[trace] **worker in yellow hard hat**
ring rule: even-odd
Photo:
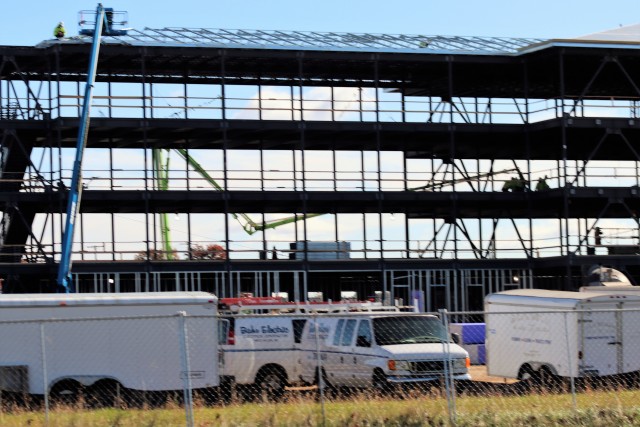
[[[66,33],[64,26],[64,22],[60,21],[54,30],[54,35],[57,39],[61,39],[65,37],[65,33]]]

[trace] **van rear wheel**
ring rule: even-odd
[[[257,376],[256,382],[259,392],[265,395],[269,399],[279,399],[284,393],[287,383],[285,374],[281,368],[273,366],[262,368]]]

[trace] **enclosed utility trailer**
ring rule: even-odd
[[[523,379],[543,373],[573,378],[622,374],[640,370],[640,327],[640,295],[627,295],[586,292],[572,292],[529,289],[521,289],[490,294],[485,298],[487,365],[488,374],[494,376]]]
[[[114,386],[131,390],[160,391],[207,388],[219,385],[219,356],[217,306],[217,297],[204,292],[167,292],[159,293],[76,294],[2,294],[0,298],[0,390],[40,395],[46,393],[72,395],[82,390],[106,388]]]

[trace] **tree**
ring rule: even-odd
[[[155,249],[149,249],[148,253],[146,250],[138,252],[134,258],[137,261],[143,261],[147,260],[154,261],[165,260],[169,259],[164,251],[159,250]],[[172,260],[176,260],[179,259],[177,251],[173,250],[172,253]]]
[[[202,245],[196,244],[190,248],[187,254],[190,259],[201,260],[223,260],[227,259],[227,254],[225,249],[221,245],[215,244],[209,244],[206,248]]]

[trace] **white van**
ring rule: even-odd
[[[318,373],[322,371],[324,384],[333,387],[353,387],[366,388],[373,387],[383,391],[391,389],[394,385],[431,382],[441,379],[450,366],[454,380],[471,380],[468,370],[471,361],[467,352],[451,340],[439,318],[433,315],[402,313],[370,313],[345,313],[338,315],[325,315],[311,318],[307,321],[302,334],[301,350],[302,380],[308,383],[318,383]]]
[[[300,316],[279,314],[255,315],[236,314],[224,317],[229,321],[226,344],[221,345],[223,357],[223,367],[221,373],[224,385],[230,384],[241,385],[254,385],[253,393],[260,393],[265,392],[269,398],[279,398],[284,392],[286,386],[297,380],[300,374],[299,358],[293,352],[297,351],[303,327],[306,319]]]

